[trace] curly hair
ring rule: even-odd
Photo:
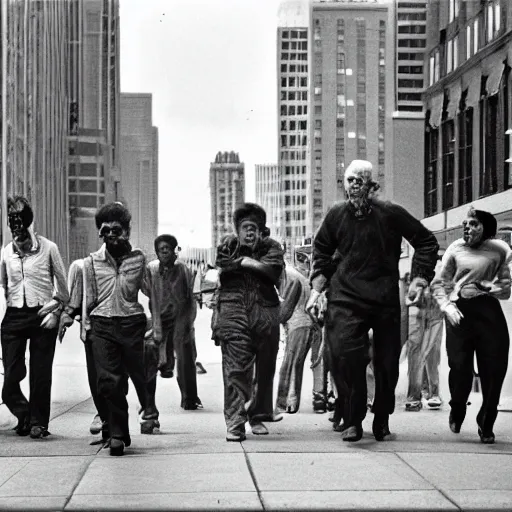
[[[104,205],[98,209],[95,215],[95,221],[97,229],[99,230],[103,223],[114,222],[119,222],[123,229],[130,230],[131,215],[128,209],[120,202],[112,202]]]
[[[239,226],[242,221],[247,219],[255,222],[260,230],[264,230],[266,223],[266,213],[264,209],[259,205],[254,203],[244,203],[243,205],[236,209],[233,215],[233,222],[236,230],[238,231]]]
[[[158,245],[162,242],[164,242],[168,243],[174,250],[178,246],[178,242],[176,238],[172,235],[168,234],[163,234],[158,236],[157,236],[154,241],[154,245],[155,251],[156,253],[158,249]]]
[[[485,240],[495,237],[497,232],[497,221],[493,214],[489,212],[482,210],[478,210],[472,207],[470,207],[467,215],[478,220],[483,226],[483,230],[482,239]]]
[[[23,223],[24,228],[28,228],[32,224],[34,217],[33,211],[28,199],[23,196],[18,195],[13,197],[8,197],[7,204],[8,214],[13,213],[19,213]]]

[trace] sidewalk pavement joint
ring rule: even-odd
[[[259,488],[255,472],[252,466],[251,462],[249,458],[249,454],[245,449],[245,448],[242,441],[241,443],[241,447],[242,447],[246,463],[257,494],[259,500],[263,510],[266,510],[264,502],[262,496],[260,488]]]

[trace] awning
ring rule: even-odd
[[[447,113],[447,118],[452,120],[459,111],[459,107],[462,91],[461,82],[455,82],[449,89],[449,102],[446,109]]]
[[[430,98],[429,104],[430,114],[429,123],[433,128],[437,128],[440,126],[441,122],[443,108],[444,94],[440,93]]]
[[[488,96],[492,96],[498,93],[505,66],[504,62],[502,61],[500,62],[496,62],[492,69],[487,77],[486,85],[486,89]]]
[[[481,73],[480,69],[472,71],[473,72],[463,76],[462,83],[462,89],[465,90],[467,89],[467,95],[465,100],[466,108],[473,108],[477,106],[479,102],[481,94]]]

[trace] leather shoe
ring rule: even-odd
[[[343,441],[352,442],[356,442],[360,440],[363,436],[363,429],[361,425],[357,425],[359,426],[351,426],[346,429],[342,431],[341,435]]]
[[[389,417],[386,413],[386,415],[375,415],[373,420],[372,429],[374,436],[377,441],[383,441],[385,437],[391,434],[389,428]]]
[[[460,433],[462,422],[456,421],[453,412],[450,412],[449,417],[449,426],[451,431],[456,434]]]
[[[480,426],[478,428],[478,434],[482,443],[485,444],[494,444],[495,442],[495,436],[493,432],[492,431],[488,432],[484,432]]]
[[[125,443],[120,439],[115,438],[111,438],[110,443],[110,455],[113,456],[122,456],[124,453]]]

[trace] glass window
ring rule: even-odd
[[[466,28],[466,59],[468,59],[472,56],[471,49],[472,42],[471,33],[471,27],[469,24]]]
[[[92,208],[96,208],[97,206],[97,196],[95,195],[80,195],[78,198],[78,202],[80,207]]]
[[[88,177],[92,177],[97,175],[97,167],[95,163],[84,163],[80,164],[80,176]]]
[[[84,192],[85,193],[97,193],[97,180],[85,180],[83,179],[79,181],[80,193]]]

